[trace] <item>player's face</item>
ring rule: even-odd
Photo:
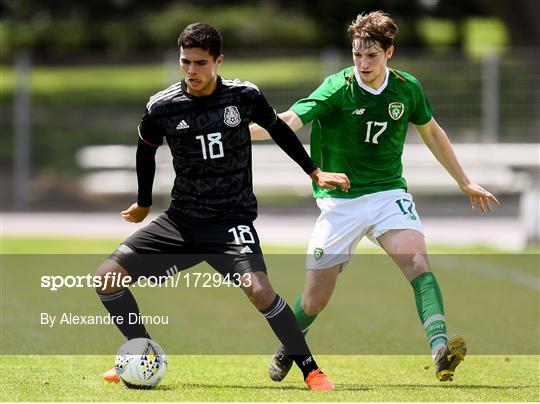
[[[217,71],[220,65],[223,60],[224,56],[222,55],[215,59],[208,51],[200,48],[181,48],[179,61],[181,69],[184,75],[188,93],[195,96],[204,96],[209,95],[215,90],[217,81]]]
[[[393,45],[386,52],[376,43],[371,43],[366,46],[365,42],[359,39],[355,39],[352,50],[354,63],[363,83],[372,88],[376,89],[380,87],[384,81],[386,72],[386,67],[388,59],[390,59],[393,53]]]

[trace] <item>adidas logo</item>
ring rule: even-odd
[[[248,246],[244,246],[240,252],[241,254],[252,253],[253,253],[252,249]]]
[[[186,120],[181,120],[179,124],[176,127],[177,131],[178,130],[188,129],[190,126],[184,121]]]
[[[352,114],[357,115],[361,115],[365,112],[365,108],[360,108],[362,109],[357,109],[352,112]]]

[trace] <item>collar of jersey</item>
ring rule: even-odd
[[[381,86],[377,89],[374,89],[364,84],[361,79],[358,71],[356,67],[354,67],[354,74],[357,82],[360,87],[366,91],[372,94],[377,95],[381,94],[387,86],[389,77],[389,70],[387,66],[386,71],[385,79]]]
[[[221,89],[222,85],[222,78],[218,74],[217,78],[217,82],[215,91],[210,94],[206,96],[195,96],[191,94],[188,93],[187,89],[187,85],[184,78],[181,81],[181,85],[182,93],[186,96],[192,99],[206,99],[213,96],[218,93]]]

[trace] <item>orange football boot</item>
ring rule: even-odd
[[[120,379],[120,378],[115,368],[112,368],[103,373],[103,375],[102,376],[104,380],[108,382],[119,383]]]
[[[334,386],[326,374],[322,373],[320,368],[309,373],[307,379],[306,377],[305,382],[311,391],[330,391],[334,390]]]

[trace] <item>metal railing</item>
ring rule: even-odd
[[[460,53],[428,53],[398,48],[389,66],[411,73],[422,82],[434,111],[435,117],[445,129],[453,142],[466,143],[497,143],[540,142],[540,49],[512,50],[498,57],[476,59]],[[20,79],[11,105],[5,105],[4,115],[9,121],[0,122],[2,131],[8,134],[9,139],[1,143],[12,151],[2,151],[3,172],[12,176],[14,185],[12,206],[19,210],[25,210],[30,190],[29,177],[42,170],[68,171],[72,175],[80,171],[74,157],[78,149],[87,145],[114,144],[134,144],[136,140],[136,128],[145,103],[124,105],[97,101],[91,105],[76,105],[30,101],[32,89],[27,83],[32,66],[27,59],[21,61],[15,68]],[[352,63],[350,51],[332,49],[321,52],[318,62],[322,76],[310,84],[305,83],[299,86],[275,86],[262,89],[278,111],[286,110],[296,100],[307,95],[318,86],[322,77]],[[411,133],[407,142],[420,142],[419,137]],[[110,80],[105,76],[100,86],[106,86]],[[303,131],[300,138],[307,141],[307,131]],[[164,68],[177,70],[166,61]]]

